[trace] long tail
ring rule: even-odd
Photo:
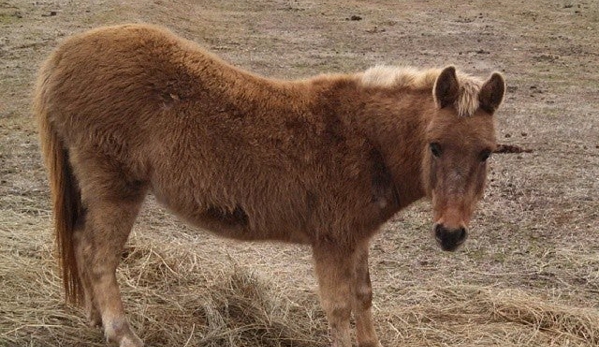
[[[53,202],[55,237],[65,293],[67,302],[80,303],[83,296],[82,285],[80,281],[75,254],[74,241],[74,234],[75,228],[82,215],[82,207],[80,191],[69,161],[69,154],[62,140],[52,124],[48,110],[49,81],[51,72],[47,65],[41,70],[35,93],[34,105],[33,109],[38,121],[42,152],[48,172],[49,181]]]

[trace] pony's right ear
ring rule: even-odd
[[[444,108],[455,103],[459,95],[459,83],[457,78],[456,71],[454,66],[449,66],[444,68],[436,80],[433,88],[434,92],[433,96],[437,105],[440,109]]]

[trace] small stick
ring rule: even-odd
[[[534,151],[531,149],[527,149],[519,146],[513,145],[502,144],[498,144],[496,149],[495,149],[494,153],[499,153],[503,154],[508,153],[530,153]]]

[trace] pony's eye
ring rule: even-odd
[[[440,157],[442,153],[441,148],[439,144],[440,143],[432,142],[434,143],[430,143],[430,149],[432,154],[436,157]]]
[[[481,162],[483,162],[487,161],[487,160],[490,156],[491,155],[491,151],[487,150],[486,150],[481,153],[480,158]]]

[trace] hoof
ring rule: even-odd
[[[143,342],[133,331],[128,324],[125,319],[120,319],[104,323],[104,331],[106,338],[107,342],[113,342],[117,343],[119,347],[143,347]]]
[[[122,338],[120,342],[119,347],[143,347],[143,341],[134,334],[131,336],[127,336]]]

